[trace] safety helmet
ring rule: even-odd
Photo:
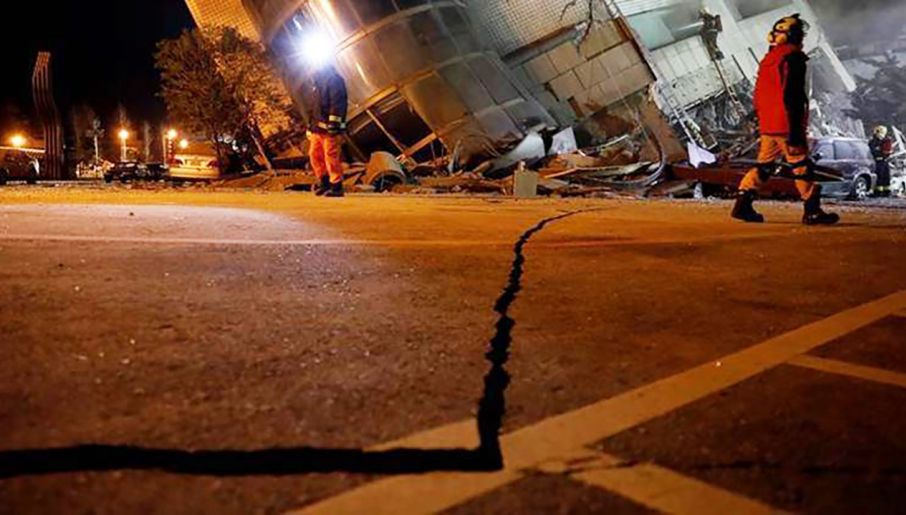
[[[774,25],[768,37],[768,42],[772,45],[780,45],[789,43],[797,45],[801,45],[809,28],[809,24],[801,18],[799,13],[778,20]]]
[[[885,139],[888,134],[888,130],[886,126],[877,126],[874,130],[874,134],[875,136],[883,139],[884,137]]]

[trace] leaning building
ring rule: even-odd
[[[289,92],[299,105],[312,72],[307,54],[318,50],[305,43],[314,33],[326,35],[336,49],[337,66],[347,81],[350,97],[350,138],[354,151],[363,157],[376,150],[392,149],[421,161],[459,147],[466,155],[520,139],[533,130],[585,122],[604,111],[656,132],[663,129],[665,117],[682,129],[695,124],[696,109],[730,100],[754,82],[758,61],[767,49],[765,37],[776,18],[800,11],[812,24],[811,48],[816,78],[823,87],[844,91],[855,86],[824,36],[806,0],[603,0],[593,3],[564,0],[186,0],[199,25],[231,25],[266,45],[281,69]],[[717,60],[703,38],[702,20],[705,13],[720,17],[722,30],[714,40],[723,55]]]

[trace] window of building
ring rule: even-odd
[[[342,40],[359,30],[361,26],[350,3],[350,0],[329,0],[329,13],[319,6],[328,2],[314,2],[309,4],[313,12],[316,13],[319,23],[330,28],[334,35],[340,40]]]
[[[360,159],[367,160],[372,153],[379,151],[385,151],[397,154],[399,150],[392,140],[388,136],[373,120],[367,113],[362,113],[350,122],[348,129],[349,136],[358,154]]]
[[[471,111],[478,112],[494,104],[490,94],[467,65],[462,62],[458,62],[442,69],[441,72],[445,79],[449,82],[466,104]]]
[[[441,24],[435,15],[435,10],[427,10],[415,14],[407,19],[412,32],[423,52],[427,54],[432,62],[438,63],[446,61],[456,55],[457,51],[452,39],[445,33]]]
[[[432,131],[404,99],[398,93],[394,93],[376,104],[369,109],[379,122],[392,136],[395,140],[403,146],[404,150],[416,145],[430,135]]]
[[[413,104],[413,108],[423,116],[431,127],[441,128],[465,117],[468,113],[466,106],[460,101],[459,97],[447,82],[438,75],[430,75],[424,78],[404,86],[404,94]]]
[[[455,41],[461,53],[466,54],[479,50],[480,46],[473,36],[471,26],[465,14],[461,8],[457,7],[441,7],[439,11],[441,19],[447,31]]]
[[[366,26],[377,22],[384,18],[393,14],[397,11],[393,0],[349,0],[349,1],[362,23]]]
[[[699,35],[701,26],[698,9],[691,3],[683,3],[664,8],[646,12],[629,17],[628,21],[639,35],[644,45],[650,50],[655,50],[685,39]]]
[[[411,153],[418,157],[426,159],[424,155],[443,152],[443,146],[439,146],[430,128],[425,122],[398,93],[393,93],[372,106],[350,123],[349,134],[356,148],[362,153],[364,158],[377,151],[385,151],[397,154]]]
[[[427,54],[413,35],[406,20],[402,20],[383,27],[373,37],[379,52],[383,58],[395,82],[400,82],[411,75],[427,67],[429,63]]]
[[[499,104],[503,104],[519,97],[519,93],[510,81],[508,76],[490,60],[487,57],[481,56],[470,60],[469,65],[491,94],[495,101]]]

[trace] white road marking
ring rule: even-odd
[[[906,308],[906,291],[901,291],[875,301],[839,313],[717,360],[721,365],[711,362],[631,391],[564,414],[552,417],[503,436],[501,442],[505,463],[504,470],[492,473],[431,473],[419,475],[403,475],[375,481],[301,509],[294,513],[433,513],[445,510],[517,480],[528,470],[574,455],[585,447],[725,389]],[[434,430],[445,436],[442,447],[453,445],[468,447],[474,444],[474,435],[468,439],[466,422],[459,422],[452,431]],[[416,440],[421,445],[429,443],[422,432]],[[411,447],[406,438],[394,443],[404,447]],[[463,438],[463,442],[452,442],[458,438]]]
[[[542,466],[541,471],[559,474],[566,474],[570,479],[615,493],[630,500],[662,513],[683,515],[720,514],[749,515],[774,514],[781,511],[773,507],[651,463],[625,464],[618,458],[588,451],[584,457],[580,456],[573,457],[567,462]]]
[[[880,383],[906,388],[906,374],[892,371],[835,360],[803,355],[792,359],[788,364],[829,373],[851,377],[873,382]]]

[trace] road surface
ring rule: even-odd
[[[340,200],[316,199],[307,194],[152,191],[73,188],[0,190],[0,335],[5,355],[0,375],[0,513],[273,513],[530,512],[549,513],[757,513],[781,510],[828,513],[896,513],[906,500],[906,351],[906,211],[848,209],[839,228],[805,228],[794,204],[765,205],[770,224],[751,226],[729,222],[725,203],[354,196]]]

